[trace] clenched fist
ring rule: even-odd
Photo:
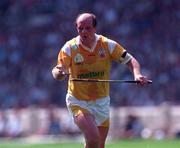
[[[66,70],[64,66],[60,65],[55,66],[52,70],[52,74],[54,78],[54,79],[59,80],[64,80],[66,76],[67,74],[68,76],[68,71]]]

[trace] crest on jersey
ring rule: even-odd
[[[80,54],[78,52],[74,58],[74,62],[78,64],[83,62],[84,60],[83,56]]]
[[[102,58],[106,57],[105,56],[105,50],[102,48],[100,48],[99,51],[99,56]]]

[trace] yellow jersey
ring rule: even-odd
[[[91,50],[80,43],[80,37],[78,36],[72,39],[65,44],[60,51],[58,55],[58,60],[57,64],[61,64],[65,66],[69,71],[70,75],[69,74],[68,89],[68,93],[80,100],[94,100],[107,96],[109,96],[109,83],[103,82],[81,82],[73,81],[69,80],[72,78],[87,79],[109,79],[110,77],[110,70],[112,61],[118,61],[123,62],[123,58],[121,58],[122,54],[126,51],[120,44],[101,35],[96,35],[96,41],[93,46]]]

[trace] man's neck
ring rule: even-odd
[[[84,41],[85,40],[80,40],[81,43],[85,46],[91,49],[94,45],[96,41],[96,37],[94,36],[92,39]]]

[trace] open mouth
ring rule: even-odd
[[[83,35],[83,39],[87,39],[87,36],[85,35]]]

